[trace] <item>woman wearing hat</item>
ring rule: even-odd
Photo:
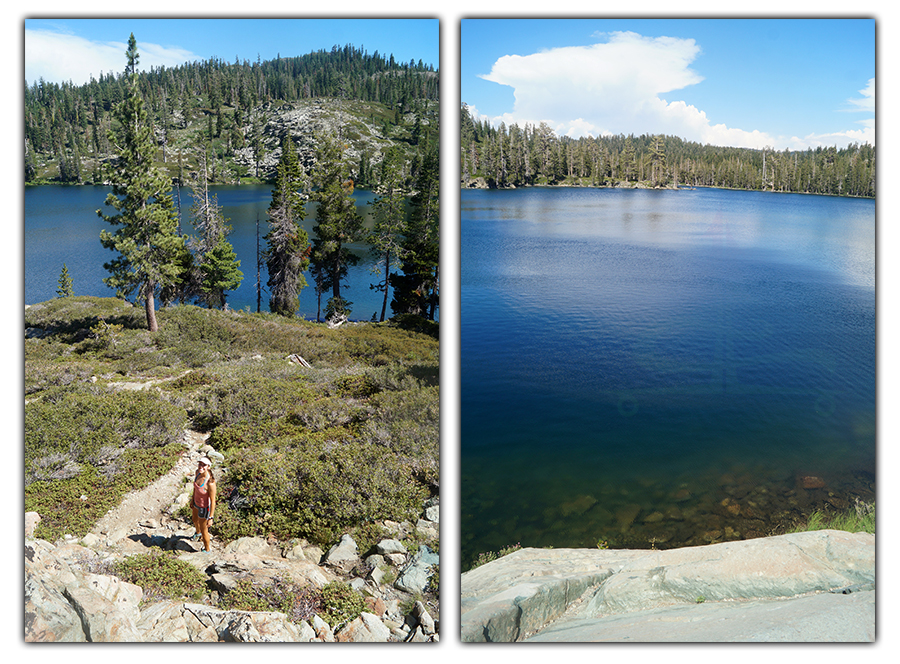
[[[196,531],[191,540],[196,540],[201,537],[206,551],[210,552],[210,542],[209,525],[213,518],[216,502],[216,482],[211,470],[211,461],[205,456],[199,460],[194,482],[192,504],[192,520]]]

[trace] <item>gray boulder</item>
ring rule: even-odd
[[[35,530],[41,519],[40,515],[36,512],[25,512],[25,538],[28,539],[33,538]]]
[[[362,613],[359,617],[341,627],[334,636],[338,642],[386,642],[390,640],[391,633],[389,628],[375,615],[368,613]]]
[[[34,577],[27,576],[25,582],[25,600],[24,625],[26,642],[83,642],[87,641],[79,616],[63,594],[51,584]]]
[[[377,553],[381,555],[398,553],[402,554],[406,554],[407,551],[404,545],[399,541],[395,539],[382,539],[376,546]]]
[[[142,611],[137,627],[146,642],[186,642],[190,640],[182,602],[165,601],[153,604]]]
[[[422,594],[427,586],[428,580],[432,574],[434,565],[439,564],[439,555],[433,552],[425,545],[421,545],[418,552],[414,555],[408,566],[403,570],[394,585],[397,589],[414,594]]]
[[[349,534],[344,534],[338,543],[331,547],[324,557],[324,564],[343,570],[348,570],[355,566],[359,561],[358,547],[356,543]]]

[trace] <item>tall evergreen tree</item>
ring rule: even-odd
[[[380,321],[384,321],[390,292],[390,271],[401,266],[400,260],[405,254],[402,244],[405,232],[405,200],[406,192],[403,186],[403,159],[398,146],[392,146],[384,154],[381,166],[381,184],[378,192],[380,196],[373,204],[375,217],[375,223],[369,242],[377,261],[372,271],[384,270],[384,281],[371,287],[384,293]]]
[[[333,137],[324,136],[320,139],[314,176],[316,188],[315,199],[318,203],[316,215],[315,236],[311,257],[322,284],[326,283],[330,286],[332,294],[326,306],[327,315],[350,313],[350,303],[341,296],[341,284],[347,274],[349,266],[357,264],[360,258],[345,245],[362,239],[364,231],[362,218],[357,211],[353,196],[353,181],[344,154],[344,146]]]
[[[391,274],[391,281],[394,291],[391,307],[395,314],[414,314],[433,320],[438,302],[439,284],[440,231],[439,222],[439,154],[437,145],[432,145],[426,152],[414,187],[415,191],[410,201],[411,211],[402,247],[404,254],[401,274]]]
[[[657,135],[652,138],[650,146],[651,168],[651,184],[655,186],[666,183],[667,179],[666,172],[667,168],[664,139],[661,135]]]
[[[171,182],[168,176],[153,166],[154,145],[147,115],[139,88],[136,70],[139,57],[133,33],[130,38],[127,53],[127,96],[116,109],[115,115],[121,126],[119,133],[110,137],[119,154],[108,176],[113,184],[105,204],[117,212],[108,216],[98,209],[98,215],[116,228],[115,232],[101,231],[101,242],[104,247],[119,253],[118,257],[103,266],[112,274],[103,280],[123,298],[133,294],[144,303],[148,329],[154,333],[158,328],[155,307],[156,290],[181,280],[182,276],[177,258],[184,250],[184,240],[177,232],[177,216],[171,193]]]
[[[216,196],[209,193],[207,167],[207,156],[204,152],[199,155],[198,173],[191,180],[193,203],[191,210],[195,228],[201,236],[194,242],[197,250],[197,266],[196,288],[209,308],[225,308],[226,291],[238,289],[244,275],[240,270],[240,263],[227,236],[231,229],[223,215]]]
[[[275,188],[272,192],[272,201],[268,209],[270,229],[265,237],[267,242],[266,261],[269,276],[268,283],[270,294],[270,311],[285,316],[294,316],[299,308],[299,292],[307,285],[303,273],[309,266],[310,246],[307,233],[301,224],[305,215],[305,195],[302,190],[306,188],[306,180],[301,170],[293,141],[289,134],[283,139],[281,159],[277,168]]]

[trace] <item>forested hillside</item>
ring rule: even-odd
[[[272,178],[277,161],[269,154],[281,144],[278,128],[286,112],[313,109],[318,122],[344,130],[342,136],[356,158],[356,186],[377,184],[380,155],[390,143],[403,146],[413,169],[421,162],[420,147],[438,139],[439,75],[432,65],[396,62],[392,55],[372,54],[350,45],[295,57],[281,57],[268,61],[226,63],[216,58],[172,68],[160,67],[139,74],[140,91],[153,124],[158,149],[156,158],[175,179],[197,165],[197,152],[203,150],[210,156],[212,183],[236,183],[246,178]],[[24,86],[25,182],[104,183],[101,165],[112,158],[109,134],[115,127],[114,110],[127,94],[127,78],[123,72],[104,72],[85,85],[59,84],[41,80]]]
[[[566,184],[590,186],[702,186],[869,197],[875,197],[875,148],[868,144],[853,144],[846,148],[823,147],[801,151],[766,149],[762,150],[704,145],[673,136],[621,135],[573,139],[556,135],[547,124],[493,127],[487,121],[474,119],[464,103],[461,109],[461,171],[463,187],[482,177],[491,188],[541,184]]]
[[[104,280],[121,297],[145,303],[149,330],[155,330],[155,304],[198,301],[210,307],[224,307],[226,291],[237,289],[243,276],[227,236],[230,229],[208,185],[265,181],[274,183],[264,250],[271,311],[293,317],[307,269],[329,320],[347,316],[350,303],[341,295],[348,267],[360,261],[345,245],[366,242],[383,268],[383,282],[372,287],[384,294],[380,321],[391,312],[435,320],[438,299],[439,187],[439,79],[436,71],[420,62],[397,63],[392,56],[370,55],[352,46],[267,62],[225,64],[219,59],[139,73],[137,41],[131,34],[125,70],[79,86],[41,82],[25,88],[25,182],[94,183],[113,187],[100,214],[116,231],[101,233],[100,242],[121,255],[104,266],[112,275]],[[194,201],[190,214],[202,238],[183,237],[171,190],[188,187]],[[351,196],[356,187],[376,192],[374,229],[366,229]],[[317,203],[312,243],[301,225],[308,200]]]

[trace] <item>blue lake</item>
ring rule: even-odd
[[[109,274],[102,266],[114,257],[114,253],[102,247],[99,238],[101,229],[114,230],[95,213],[97,209],[112,212],[104,203],[110,188],[93,186],[48,186],[24,188],[24,302],[29,304],[55,298],[60,273],[64,262],[73,278],[75,294],[112,297],[116,294],[101,281]],[[261,237],[268,231],[266,211],[271,201],[271,185],[245,185],[241,186],[220,186],[211,188],[233,229],[229,239],[236,251],[245,278],[238,290],[226,294],[230,308],[256,310],[256,226],[258,218]],[[342,295],[353,303],[351,319],[368,320],[377,312],[380,316],[383,294],[369,288],[371,284],[379,281],[384,274],[371,272],[374,262],[366,244],[348,245],[361,259],[358,265],[350,268]],[[316,319],[317,302],[312,279],[307,275],[308,286],[301,292],[299,315]],[[359,190],[354,193],[358,209],[371,229],[372,217],[369,202],[376,198],[372,192]],[[191,235],[190,210],[192,202],[189,189],[181,189],[180,194],[183,233]],[[304,226],[312,239],[316,205],[311,203],[306,206],[307,215]],[[268,277],[264,262],[259,276],[264,289]],[[261,310],[268,311],[268,294],[264,290]],[[260,250],[266,250],[265,241],[260,238]],[[323,310],[330,293],[322,297]],[[385,315],[391,315],[390,304]]]
[[[837,509],[875,498],[875,203],[871,200],[706,189],[674,191],[531,188],[516,191],[461,191],[461,530],[463,567],[479,553],[508,546],[594,547],[601,540],[613,547],[670,547],[766,535],[818,508]]]

